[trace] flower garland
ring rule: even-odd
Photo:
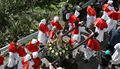
[[[64,43],[63,48],[59,49],[61,50],[56,49],[55,44],[49,43],[48,42],[48,46],[46,47],[48,47],[48,51],[49,55],[55,58],[58,58],[59,56],[63,56],[67,55],[71,48],[70,44],[65,42]]]

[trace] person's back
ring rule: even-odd
[[[101,57],[100,61],[101,59],[99,66],[98,64],[98,69],[108,69],[108,64],[109,66],[111,58],[111,54],[110,50],[106,50],[104,54],[101,54],[100,59]]]
[[[70,6],[67,4],[66,4],[65,8],[62,8],[62,14],[61,12],[63,21],[67,21],[66,16],[67,13],[69,13],[68,7]]]
[[[111,56],[109,55],[102,55],[101,60],[100,66],[101,64],[103,67],[107,67],[110,62],[111,58]]]
[[[109,32],[110,37],[109,40],[109,44],[113,46],[118,43],[120,43],[120,31],[119,33],[116,29],[112,29],[110,33]]]
[[[85,10],[83,9],[82,8],[82,7],[84,3],[82,2],[80,2],[79,5],[75,5],[73,11],[74,14],[76,15],[77,12],[77,16],[81,22],[82,21],[83,21],[84,18],[83,17],[85,13],[84,14]],[[79,16],[78,14],[79,12]]]

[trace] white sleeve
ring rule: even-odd
[[[85,32],[85,27],[81,27],[80,30],[81,32]]]
[[[114,7],[108,6],[109,11],[110,10],[114,10]]]
[[[75,11],[74,15],[77,17],[81,14],[76,10]]]
[[[67,13],[66,16],[67,21],[70,17],[70,13]]]
[[[107,28],[102,29],[105,31],[103,32],[107,32]]]
[[[120,50],[120,43],[117,43],[114,47],[115,49],[119,48]]]
[[[31,66],[35,64],[33,60],[29,61],[29,63]]]
[[[42,23],[39,23],[39,27],[40,25]]]
[[[49,69],[53,69],[53,66],[51,65],[50,64]]]

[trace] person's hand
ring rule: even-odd
[[[84,24],[83,21],[79,22],[80,27],[81,26],[85,25]]]
[[[53,64],[49,63],[49,66]]]

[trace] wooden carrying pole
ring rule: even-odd
[[[69,54],[73,51],[79,47],[91,38],[97,35],[99,33],[95,33],[83,41],[78,45],[74,48],[70,50],[71,51],[67,54]],[[57,59],[50,64],[55,64],[56,62],[60,60],[60,58]],[[63,61],[65,58],[66,57],[62,57]]]

